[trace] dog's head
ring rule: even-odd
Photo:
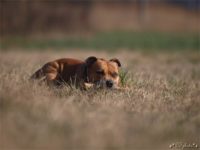
[[[89,82],[91,82],[98,86],[102,87],[113,88],[117,88],[119,83],[119,67],[121,67],[121,64],[119,60],[115,58],[114,59],[106,60],[101,58],[97,58],[93,56],[92,56],[86,59],[87,72],[88,70],[87,74]]]

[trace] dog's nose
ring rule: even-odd
[[[106,82],[106,86],[110,88],[113,87],[113,81],[111,80],[107,80]]]

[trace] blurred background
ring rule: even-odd
[[[58,149],[128,149],[136,150],[168,150],[183,149],[197,150],[197,147],[188,147],[196,143],[200,146],[200,71],[200,0],[0,0],[0,110],[0,149],[30,150],[45,149],[51,150]],[[94,90],[81,92],[73,88],[50,88],[43,84],[34,84],[28,80],[33,72],[49,61],[64,57],[69,57],[84,60],[89,56],[95,56],[108,59],[113,58],[118,58],[122,64],[120,71],[121,82],[129,89],[120,91]]]
[[[104,1],[98,0],[0,0],[0,13],[1,45],[1,49],[7,49],[11,47],[44,49],[47,48],[56,48],[61,49],[65,48],[116,49],[125,48],[129,49],[174,50],[198,50],[200,41],[199,37],[200,25],[200,0],[102,0]]]

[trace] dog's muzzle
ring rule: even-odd
[[[106,86],[109,88],[112,88],[114,84],[112,80],[107,80],[106,82]]]
[[[101,80],[96,82],[95,83],[96,87],[105,88],[115,88],[115,83],[111,80]]]

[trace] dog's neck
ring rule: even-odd
[[[88,67],[84,62],[83,67],[83,78],[84,82],[89,83],[88,72]]]

